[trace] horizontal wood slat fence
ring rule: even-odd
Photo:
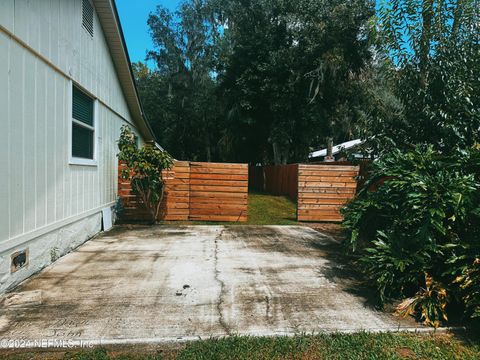
[[[172,169],[163,173],[165,184],[164,200],[159,220],[194,220],[217,221],[247,221],[248,180],[248,166],[244,164],[211,163],[176,161]],[[119,195],[122,199],[123,211],[121,218],[126,221],[139,221],[148,219],[148,215],[142,204],[131,191],[130,183],[120,178],[122,164],[119,164]]]
[[[357,177],[359,173],[359,167],[343,162],[337,163],[299,164],[256,166],[250,166],[249,173],[250,186],[255,190],[263,191],[275,195],[285,195],[297,202],[297,221],[342,221],[340,209],[343,205],[355,196],[357,185]]]
[[[190,212],[189,219],[194,220],[223,221],[247,221],[248,179],[248,165],[242,164],[206,163],[204,162],[190,162]]]
[[[299,164],[298,169],[298,184],[297,221],[342,221],[342,217],[340,210],[343,205],[355,196],[357,185],[356,177],[359,171],[359,166],[337,165],[321,165]]]

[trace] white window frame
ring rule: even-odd
[[[69,161],[68,161],[70,165],[90,166],[98,166],[98,160],[97,162],[98,154],[98,99],[89,92],[85,90],[82,86],[70,80],[69,93],[69,126],[68,147]],[[72,148],[73,126],[74,122],[77,125],[84,127],[93,131],[93,159],[74,157],[72,154]],[[93,103],[93,126],[84,123],[73,118],[72,114],[73,104],[73,88],[74,86],[83,92],[92,99]]]

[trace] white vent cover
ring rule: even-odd
[[[107,231],[111,229],[113,225],[112,224],[112,209],[109,207],[102,209],[102,221],[103,231]]]

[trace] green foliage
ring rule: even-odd
[[[167,152],[158,149],[152,145],[147,144],[138,149],[135,135],[127,125],[122,126],[120,137],[118,141],[119,151],[118,158],[125,166],[122,170],[121,177],[130,181],[133,192],[139,197],[150,214],[152,222],[155,222],[158,218],[159,213],[164,191],[164,184],[162,174],[163,170],[170,169],[173,164],[173,160]]]
[[[420,144],[430,144],[438,151],[449,154],[470,147],[479,142],[480,116],[480,79],[477,75],[480,71],[480,5],[478,1],[396,0],[382,3],[377,13],[376,40],[381,65],[381,74],[388,80],[372,88],[371,94],[375,97],[365,109],[358,130],[359,135],[368,140],[366,145],[380,155],[393,146],[398,149],[409,150]],[[393,110],[390,114],[384,110]]]
[[[447,290],[437,283],[427,274],[425,274],[425,287],[423,287],[416,293],[414,297],[406,299],[397,306],[397,314],[403,317],[410,315],[414,315],[418,314],[420,318],[427,325],[438,327],[442,321],[448,321],[446,309],[448,303]]]
[[[475,149],[447,156],[439,153],[431,147],[419,148],[409,152],[394,151],[372,164],[371,177],[355,199],[344,208],[344,226],[348,233],[347,248],[360,254],[360,263],[368,276],[375,283],[381,304],[390,298],[412,297],[417,293],[415,306],[425,296],[419,289],[425,286],[424,273],[428,274],[437,282],[445,285],[451,301],[462,301],[462,291],[455,281],[458,276],[465,276],[471,272],[470,266],[480,253],[480,214],[479,151]],[[438,316],[434,316],[432,322],[438,321]]]
[[[160,5],[149,16],[148,23],[154,47],[148,54],[147,59],[155,62],[156,68],[152,70],[142,63],[134,64],[133,69],[138,85],[139,92],[144,104],[145,111],[159,142],[177,159],[197,161],[211,161],[219,158],[218,144],[223,119],[221,101],[216,94],[216,81],[214,75],[215,68],[214,35],[209,9],[204,1],[184,1],[177,11],[172,12]]]
[[[462,273],[462,275],[457,278],[456,282],[460,284],[462,300],[463,300],[466,306],[467,312],[472,318],[480,318],[480,258],[476,258],[470,266],[466,267]]]
[[[260,0],[252,1],[230,0],[226,1],[214,1],[217,19],[226,25],[223,38],[222,59],[226,59],[218,71],[219,86],[226,105],[226,131],[223,139],[232,148],[229,154],[234,160],[264,163],[281,163],[304,161],[312,148],[325,144],[326,137],[333,136],[335,141],[343,141],[351,136],[351,128],[356,119],[355,109],[362,100],[357,96],[360,72],[370,60],[369,42],[365,29],[374,9],[372,2],[363,0],[350,1],[347,5],[344,1],[310,0],[291,1],[279,0]]]
[[[480,17],[478,1],[394,0],[381,3],[377,12],[377,20],[374,35],[377,47],[378,64],[370,68],[371,73],[364,81],[372,86],[363,86],[369,96],[368,106],[361,110],[357,130],[359,135],[366,140],[365,147],[378,158],[373,164],[370,182],[345,209],[345,226],[349,235],[346,247],[360,254],[360,262],[370,278],[375,282],[380,302],[384,302],[390,298],[408,298],[398,307],[402,314],[418,314],[426,323],[436,326],[447,319],[446,313],[460,303],[468,318],[478,313],[478,275],[476,261],[480,253],[480,226],[479,151],[473,149],[478,148],[480,124]]]
[[[352,137],[352,124],[358,120],[358,112],[367,97],[358,96],[362,69],[368,65],[371,56],[367,28],[374,11],[374,3],[368,0],[356,0],[348,3],[338,0],[302,0],[294,2],[283,0],[187,0],[173,13],[159,5],[148,20],[154,47],[147,57],[157,65],[153,71],[141,63],[134,64],[134,71],[146,113],[161,144],[179,159],[206,161],[228,161],[258,163],[305,161],[310,150],[324,145],[327,137],[333,137],[335,141],[343,141]]]

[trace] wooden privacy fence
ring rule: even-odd
[[[290,164],[286,165],[277,165],[255,166],[249,166],[249,186],[254,190],[267,192],[274,195],[286,195],[294,201],[297,199],[298,185],[298,164]]]
[[[176,161],[172,169],[163,173],[165,184],[164,200],[159,220],[195,220],[218,221],[247,221],[248,181],[248,166],[243,164],[208,163]],[[144,220],[148,218],[148,214],[141,203],[132,192],[129,183],[120,178],[122,164],[119,164],[119,195],[122,200],[123,208],[122,219],[128,221]]]
[[[259,166],[250,167],[250,180],[255,183],[250,185],[256,190],[262,190],[275,195],[285,195],[297,202],[297,221],[342,221],[340,209],[344,204],[355,196],[357,185],[356,177],[359,173],[359,167],[343,163],[300,164]]]
[[[333,165],[321,165],[299,164],[298,169],[298,185],[297,218],[300,221],[342,221],[342,216],[339,210],[344,204],[355,196],[357,186],[357,182],[355,178],[358,174],[359,170],[359,166]]]
[[[204,162],[190,162],[190,220],[197,220],[220,221],[247,221],[248,184],[248,165],[242,164],[206,163]]]

